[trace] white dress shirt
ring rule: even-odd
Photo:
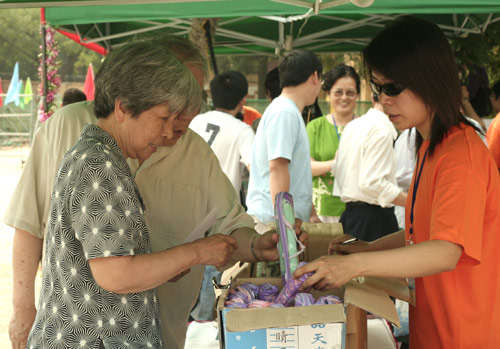
[[[342,201],[347,202],[359,201],[384,207],[393,207],[391,203],[402,191],[398,186],[396,180],[396,157],[393,147],[393,143],[397,136],[397,131],[384,113],[372,107],[368,112],[359,118],[352,121],[345,128],[340,141],[337,157],[332,166],[332,171],[338,184]]]
[[[396,173],[396,179],[399,187],[401,187],[406,193],[409,189],[414,171],[416,158],[415,141],[417,129],[412,128],[403,131],[396,140],[394,148],[397,160]],[[405,207],[397,206],[395,208],[395,213],[399,227],[404,228],[405,226]]]

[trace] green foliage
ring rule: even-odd
[[[465,65],[476,64],[485,68],[488,72],[489,80],[491,85],[500,79],[500,22],[496,22],[488,26],[485,32],[478,34],[471,34],[451,39],[451,44],[454,50],[458,65],[461,67]]]
[[[19,62],[20,70],[20,79],[24,80],[29,76],[32,80],[36,80],[39,61],[38,56],[41,51],[40,20],[40,9],[1,9],[0,14],[0,76],[10,78],[16,61]],[[62,35],[57,33],[55,37],[59,44],[60,53],[58,58],[61,63],[59,70],[60,75],[64,81],[84,81],[87,68],[89,63],[92,63],[96,72],[99,67],[101,60],[100,55],[78,44]]]
[[[0,12],[0,38],[0,73],[2,77],[7,76],[10,78],[16,61],[19,62],[20,79],[25,80],[28,75],[35,80],[37,76],[39,47],[41,43],[39,31],[39,21],[40,19],[39,10],[35,9],[2,9]]]
[[[323,54],[319,55],[322,62],[323,68],[323,74],[330,70],[335,66],[342,63],[352,66],[363,79],[364,74],[363,73],[361,57],[359,53],[332,53],[330,54]]]
[[[56,39],[59,43],[60,52],[59,56],[61,64],[59,71],[60,76],[63,78],[63,81],[84,81],[87,70],[90,63],[93,65],[94,73],[97,71],[101,64],[102,56],[91,50],[82,46],[60,34],[56,34]]]
[[[268,56],[257,56],[259,55],[251,56],[227,55],[219,55],[216,56],[218,71],[223,72],[229,70],[235,70],[240,72],[245,75],[256,74],[258,71],[261,64],[267,64],[268,60]]]

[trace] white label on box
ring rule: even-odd
[[[299,349],[297,327],[290,327],[288,328],[270,328],[266,330],[267,346],[268,349]]]
[[[342,323],[330,323],[328,324],[316,324],[300,326],[298,327],[299,349],[341,349],[342,345]]]
[[[267,349],[342,349],[342,323],[330,323],[328,324],[316,324],[290,327],[288,328],[268,328],[266,331]]]

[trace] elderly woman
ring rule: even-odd
[[[143,161],[156,151],[158,146],[176,138],[174,123],[175,119],[197,111],[201,102],[201,90],[192,73],[170,52],[153,40],[130,43],[110,53],[96,76],[95,113],[98,119],[97,125],[87,125],[78,141],[63,159],[55,180],[47,232],[42,284],[38,312],[28,340],[27,347],[48,348],[116,348],[120,347],[162,348],[157,297],[155,287],[181,274],[196,264],[225,265],[236,247],[236,240],[232,237],[218,234],[159,252],[151,253],[150,240],[144,217],[146,209],[126,161],[127,157]]]
[[[333,196],[334,178],[331,172],[332,163],[339,145],[341,134],[346,125],[355,118],[354,110],[360,91],[360,78],[356,71],[351,67],[344,64],[339,64],[325,74],[322,87],[328,94],[332,112],[324,116],[311,121],[307,126],[307,130],[310,146],[311,166],[313,178],[313,204],[319,219],[324,223],[333,223],[337,222],[345,209],[345,205],[338,196]]]
[[[314,285],[319,289],[333,288],[359,276],[407,277],[415,302],[410,308],[410,347],[415,349],[450,348],[500,348],[500,255],[499,251],[500,241],[500,180],[495,162],[470,123],[464,116],[456,62],[447,39],[437,25],[415,17],[405,16],[397,19],[380,32],[363,51],[363,58],[371,77],[370,84],[374,93],[378,95],[388,117],[399,130],[416,127],[416,166],[406,205],[406,230],[383,237],[371,243],[357,242],[352,245],[340,245],[347,235],[332,241],[329,251],[352,252],[346,256],[325,256],[296,271],[296,277],[308,272],[315,272],[303,287]]]

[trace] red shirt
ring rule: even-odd
[[[245,105],[244,107],[243,105],[243,122],[251,126],[254,120],[259,118],[262,116],[260,112],[253,108]]]
[[[428,154],[423,167],[414,207],[414,233],[413,241],[417,243],[429,240],[443,240],[452,242],[464,248],[455,270],[416,279],[416,307],[410,306],[410,348],[415,349],[444,348],[500,348],[500,178],[497,167],[484,144],[471,127],[460,124],[460,127],[453,127],[432,156]],[[406,227],[410,226],[409,217],[414,183],[412,182],[409,192],[406,208]],[[421,162],[429,143],[425,141],[419,152],[419,158]],[[415,167],[417,172],[420,168],[420,163]],[[406,233],[408,238],[408,227]]]

